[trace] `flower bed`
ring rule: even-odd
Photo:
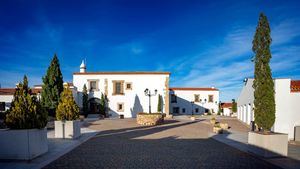
[[[163,121],[163,115],[160,113],[150,113],[152,114],[146,113],[138,113],[137,116],[137,124],[149,126],[154,125],[161,124]]]

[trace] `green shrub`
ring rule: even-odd
[[[14,94],[14,98],[11,104],[11,107],[7,112],[5,123],[8,128],[15,129],[32,129],[36,128],[40,129],[44,128],[47,124],[47,113],[38,100],[35,96],[31,94],[31,90],[28,86],[27,76],[24,76],[23,83],[18,84],[16,90]]]
[[[61,98],[57,108],[56,111],[56,119],[59,120],[66,120],[70,121],[79,119],[79,108],[75,102],[74,98],[73,97],[72,92],[69,87],[70,86],[66,86],[63,91],[60,97]]]

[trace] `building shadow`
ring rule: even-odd
[[[183,98],[176,96],[176,101],[171,101],[170,105],[172,114],[176,116],[177,115],[193,115],[191,114],[197,115],[201,115],[208,112],[209,110],[203,106],[201,106],[197,103],[189,101]]]

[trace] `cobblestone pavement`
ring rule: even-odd
[[[113,120],[101,120],[90,124],[89,128],[100,130],[99,134],[89,140],[50,164],[44,168],[53,168],[57,169],[70,168],[140,168],[217,168],[248,169],[272,168],[276,167],[252,156],[217,141],[209,137],[209,133],[212,130],[208,120],[196,121],[181,121],[169,120],[166,124],[153,127],[143,127],[135,125],[135,119]]]

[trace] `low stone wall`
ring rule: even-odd
[[[150,113],[152,114],[146,113],[138,113],[137,116],[137,124],[144,125],[148,126],[155,125],[163,123],[163,115],[160,113]]]

